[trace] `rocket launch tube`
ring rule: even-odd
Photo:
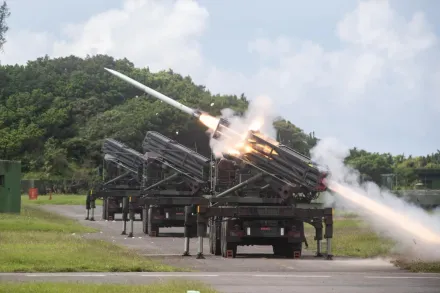
[[[156,153],[160,156],[165,160],[194,175],[201,179],[203,181],[207,180],[207,178],[203,178],[203,166],[194,164],[189,161],[185,161],[185,156],[178,158],[179,153],[173,154],[173,152],[164,152],[160,149],[162,148],[159,144],[155,143],[148,142],[143,144],[144,150],[152,151]]]
[[[172,106],[179,109],[188,114],[194,117],[199,118],[201,113],[197,111],[180,103],[179,102],[164,95],[150,88],[131,78],[121,73],[111,69],[105,68],[105,70],[117,77],[121,79],[146,93],[151,95]]]
[[[204,156],[185,146],[172,139],[169,138],[157,132],[153,131],[148,131],[143,142],[147,143],[151,141],[156,141],[161,144],[164,150],[169,150],[173,149],[178,150],[181,152],[178,156],[182,157],[182,154],[187,154],[192,156],[190,157],[196,160],[198,165],[209,165],[210,160]]]
[[[142,154],[130,148],[124,144],[120,142],[113,139],[106,139],[102,146],[102,150],[106,155],[110,155],[117,160],[122,162],[127,166],[135,170],[142,165],[144,160]]]
[[[142,167],[144,163],[148,163],[148,158],[143,155],[135,150],[132,149],[120,142],[113,139],[105,139],[102,149],[105,154],[105,157],[109,160],[113,159],[116,163],[120,165],[124,168],[136,174],[140,175],[139,167]],[[176,164],[177,160],[167,160],[158,154],[158,157],[153,159],[158,163],[163,164],[171,168],[181,174],[199,183],[203,183],[207,180],[199,177],[204,173],[198,168],[190,169],[188,165]]]
[[[145,137],[142,145],[145,152],[150,151],[156,152],[166,160],[171,162],[177,166],[193,174],[198,176],[201,180],[206,181],[209,179],[209,172],[210,160],[202,155],[155,131],[148,131]]]
[[[194,159],[188,157],[188,154],[184,154],[172,150],[164,151],[162,146],[158,143],[149,141],[148,143],[143,143],[144,150],[149,151],[155,152],[166,160],[180,167],[180,168],[189,169],[192,174],[197,174],[202,176],[203,172],[202,170],[204,166],[193,161]]]

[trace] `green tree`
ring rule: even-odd
[[[7,26],[6,19],[10,16],[10,12],[6,1],[4,1],[2,5],[0,7],[0,50],[3,50],[3,47],[6,42],[6,34],[9,29],[8,24]]]
[[[114,138],[142,152],[142,142],[146,132],[150,130],[155,130],[207,156],[210,155],[209,138],[204,127],[186,115],[107,73],[103,67],[115,69],[191,107],[200,109],[214,115],[220,115],[222,109],[231,108],[240,115],[248,109],[249,102],[244,93],[237,95],[214,95],[202,85],[195,84],[190,76],[183,76],[170,70],[153,73],[147,68],[136,68],[133,63],[126,59],[116,59],[106,55],[97,55],[92,57],[80,58],[73,56],[52,59],[46,56],[28,62],[25,66],[0,65],[0,159],[22,160],[23,172],[44,178],[62,178],[78,182],[96,179],[96,168],[103,162],[101,149],[103,138]],[[421,157],[373,153],[353,147],[345,162],[359,170],[364,177],[381,184],[381,173],[396,173],[401,185],[409,186],[415,182],[414,168],[440,168],[440,151]],[[311,148],[315,146],[319,140],[313,132],[309,134],[286,119],[280,117],[274,121],[274,126],[277,131],[277,140],[301,153],[308,155]],[[8,12],[4,3],[4,11]]]

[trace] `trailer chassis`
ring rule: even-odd
[[[142,206],[138,203],[138,199],[140,196],[140,189],[109,189],[95,192],[94,193],[92,189],[88,194],[86,200],[86,220],[95,221],[95,217],[96,199],[103,199],[103,211],[102,218],[108,220],[114,220],[114,216],[110,216],[108,212],[108,204],[109,200],[117,199],[117,201],[122,200],[122,207],[119,208],[122,214],[123,228],[122,235],[126,235],[126,223],[128,220],[128,216],[131,212],[133,220],[135,220],[135,215],[136,213],[140,214],[140,220],[142,220]]]
[[[192,216],[188,219],[186,217],[186,207],[190,207],[190,209],[194,209],[197,205],[204,204],[209,204],[209,200],[203,197],[197,196],[182,196],[181,192],[177,192],[175,196],[143,196],[138,199],[136,204],[142,206],[143,212],[143,232],[151,237],[155,237],[159,235],[159,227],[189,227],[188,231],[184,232],[184,236],[193,237],[197,236],[196,227],[196,217]],[[184,208],[184,215],[182,219],[168,219],[168,217],[160,219],[153,219],[156,211],[163,208],[168,208],[172,209],[179,208]],[[133,237],[133,212],[134,206],[131,200],[129,202],[129,212],[130,228],[129,237]]]
[[[327,248],[326,259],[330,260],[333,258],[332,251],[333,225],[333,208],[308,208],[306,203],[303,207],[284,206],[252,205],[224,206],[217,207],[210,204],[200,204],[195,208],[189,206],[185,207],[185,216],[184,249],[183,256],[189,256],[189,241],[190,235],[189,230],[195,219],[197,227],[198,246],[197,259],[204,259],[203,244],[203,239],[206,235],[206,227],[210,226],[210,241],[211,253],[215,255],[221,255],[227,258],[231,257],[235,259],[237,242],[243,239],[243,235],[229,237],[231,230],[226,221],[222,221],[223,218],[237,218],[245,220],[262,220],[266,219],[299,221],[303,223],[308,223],[315,228],[315,235],[314,239],[317,243],[316,257],[323,257],[321,240],[326,239]],[[300,257],[300,252],[295,251],[284,251],[288,257],[292,257],[296,258]],[[243,205],[251,200],[243,198]],[[288,242],[292,243],[296,240],[286,239]],[[224,231],[219,235],[214,231]],[[325,225],[325,233],[322,232]],[[262,204],[266,201],[262,199]]]

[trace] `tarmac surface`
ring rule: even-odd
[[[110,283],[133,284],[146,284],[159,281],[180,279],[191,280],[197,280],[209,285],[221,292],[228,293],[256,293],[279,292],[312,293],[372,293],[439,293],[440,275],[422,274],[398,273],[384,275],[379,273],[345,273],[317,272],[312,274],[302,273],[205,273],[75,273],[11,274],[0,274],[0,282],[10,281],[21,282],[36,282],[40,281],[65,282]]]
[[[183,228],[161,228],[159,237],[149,237],[143,233],[140,220],[134,223],[134,238],[121,235],[123,221],[101,221],[101,207],[96,208],[94,222],[84,220],[85,212],[84,206],[43,206],[42,208],[77,220],[84,225],[96,228],[101,232],[87,234],[82,237],[105,240],[137,250],[140,254],[170,265],[188,268],[199,271],[192,273],[88,273],[0,274],[0,282],[9,281],[55,281],[140,284],[169,279],[179,279],[198,280],[210,285],[222,292],[256,292],[306,292],[310,293],[321,292],[366,292],[407,293],[440,292],[440,274],[409,273],[397,268],[388,261],[379,259],[362,259],[335,257],[331,261],[320,258],[315,258],[312,251],[305,251],[302,259],[293,259],[277,258],[273,256],[272,247],[259,246],[239,247],[236,259],[225,259],[220,256],[214,256],[209,253],[208,241],[205,237],[204,246],[205,259],[196,259],[198,243],[196,238],[191,239],[189,257],[182,257],[183,247]]]

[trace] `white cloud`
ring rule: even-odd
[[[334,135],[347,139],[347,143],[381,151],[424,153],[435,150],[440,143],[440,137],[431,135],[440,121],[437,117],[440,111],[439,86],[440,58],[437,36],[432,32],[422,13],[415,13],[410,20],[406,20],[393,10],[387,1],[361,1],[355,10],[344,16],[335,27],[335,34],[340,41],[341,46],[336,50],[329,50],[319,44],[304,40],[300,41],[283,36],[273,39],[257,39],[249,44],[249,52],[256,54],[260,67],[255,73],[239,80],[249,92],[255,95],[263,92],[276,100],[280,112],[300,126],[317,132],[319,136]],[[220,90],[224,84],[233,84],[237,76],[226,73],[221,77],[217,71],[209,81],[210,86]]]
[[[355,9],[335,24],[335,34],[341,45],[336,49],[328,49],[322,44],[281,35],[272,39],[262,38],[250,41],[247,48],[236,48],[248,51],[254,58],[258,69],[252,74],[222,70],[215,60],[206,60],[202,52],[202,37],[206,32],[210,13],[195,0],[126,0],[122,9],[113,9],[94,16],[84,23],[72,24],[62,29],[62,38],[57,38],[49,34],[27,32],[11,33],[2,58],[3,63],[21,63],[47,53],[54,57],[72,54],[83,56],[97,53],[108,54],[118,58],[126,57],[138,66],[148,66],[153,70],[171,68],[183,74],[190,74],[196,82],[204,84],[214,92],[233,93],[238,94],[245,92],[250,98],[260,95],[269,95],[276,103],[280,114],[309,131],[314,130],[318,136],[336,135],[350,145],[355,145],[376,151],[411,152],[420,154],[435,150],[435,144],[440,145],[440,136],[429,134],[437,129],[435,125],[439,123],[440,100],[438,94],[440,87],[440,64],[438,40],[421,13],[416,13],[409,19],[402,18],[385,0],[360,1]],[[225,46],[235,45],[227,42]]]
[[[72,24],[62,28],[62,39],[58,39],[53,36],[43,35],[46,41],[29,47],[30,42],[37,34],[29,32],[20,32],[26,36],[17,38],[13,33],[5,46],[5,54],[2,58],[4,63],[22,63],[26,60],[33,59],[46,53],[53,57],[64,56],[72,54],[82,57],[98,53],[111,55],[117,58],[127,57],[138,66],[148,66],[153,70],[172,68],[177,71],[189,72],[191,68],[196,68],[201,65],[202,56],[199,39],[205,30],[209,15],[206,9],[200,6],[196,1],[188,0],[125,0],[122,9],[114,9],[106,11],[94,16],[84,23]],[[16,47],[23,48],[17,52]]]
[[[11,30],[14,33],[8,34],[7,38],[7,42],[4,46],[4,53],[0,56],[0,60],[2,64],[25,64],[29,60],[34,60],[39,57],[42,57],[49,52],[51,52],[51,45],[53,40],[49,34],[44,32],[37,32],[23,31],[15,32]]]
[[[426,74],[431,75],[432,71],[423,60],[427,53],[437,45],[437,38],[429,29],[422,14],[416,13],[410,21],[406,22],[390,8],[387,1],[360,2],[356,10],[348,14],[337,25],[337,35],[344,46],[340,50],[330,51],[317,44],[308,41],[304,41],[296,45],[286,37],[280,37],[273,40],[263,39],[258,39],[250,43],[249,51],[257,54],[264,59],[271,58],[277,58],[277,66],[265,67],[263,62],[260,70],[248,78],[253,84],[257,80],[271,82],[272,89],[283,90],[288,84],[299,99],[304,92],[313,91],[317,88],[325,88],[335,94],[340,95],[344,99],[334,99],[334,102],[344,103],[366,97],[370,93],[384,86],[384,79],[390,79],[405,91],[416,91],[421,89],[416,87],[421,86]],[[381,94],[375,99],[382,100]],[[416,94],[410,97],[415,98]]]

